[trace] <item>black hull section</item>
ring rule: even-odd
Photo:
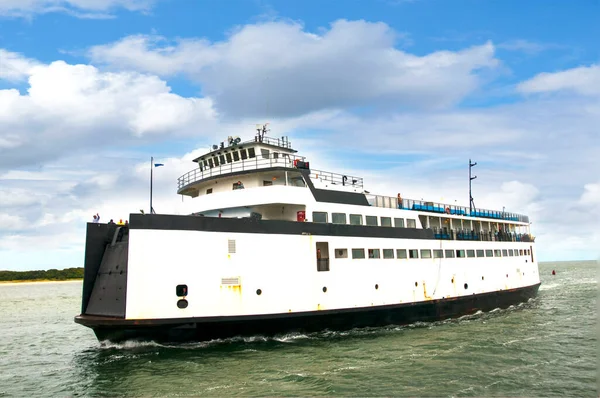
[[[522,288],[461,297],[415,303],[349,309],[253,316],[196,318],[141,320],[126,320],[119,318],[82,315],[75,318],[76,322],[92,328],[99,340],[117,342],[134,339],[139,340],[151,340],[163,342],[201,341],[238,336],[271,335],[293,332],[305,333],[326,330],[347,330],[360,327],[410,324],[419,321],[435,321],[474,313],[478,311],[488,311],[498,308],[505,308],[525,301],[536,296],[540,284]]]

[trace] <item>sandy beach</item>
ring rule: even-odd
[[[0,285],[28,285],[32,284],[49,283],[80,283],[84,280],[82,279],[72,279],[68,280],[55,281],[51,280],[34,280],[12,281],[0,281]]]

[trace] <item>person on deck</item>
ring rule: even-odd
[[[97,214],[93,216],[93,223],[99,223],[100,217],[98,213]]]
[[[110,224],[115,224],[113,220],[114,219],[109,219],[111,220],[107,223]]]
[[[121,218],[118,223],[118,225],[124,225],[123,221]]]

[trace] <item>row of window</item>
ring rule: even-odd
[[[256,157],[255,147],[251,147],[247,149],[232,150],[231,152],[226,152],[222,154],[216,154],[209,158],[202,161],[200,165],[201,170],[215,167],[236,161],[239,161],[240,159],[244,160]],[[261,148],[261,155],[263,159],[269,159],[270,155],[270,151],[267,149]],[[278,160],[279,156],[279,152],[273,152],[273,158]]]
[[[420,258],[424,259],[439,258],[456,258],[495,257],[502,257],[525,256],[530,255],[530,249],[508,249],[484,250],[480,249],[476,250],[458,250],[448,249],[444,250],[436,249],[433,250],[429,249],[394,249],[367,249],[366,253],[370,259],[377,259],[381,258],[388,259],[408,259],[406,258],[415,259]],[[351,253],[353,259],[362,259],[366,258],[365,253],[365,249],[361,248],[352,248]],[[348,249],[335,249],[335,258],[348,258]]]
[[[364,216],[364,225],[363,222],[363,215],[357,214],[349,214],[349,225],[358,225],[377,226],[403,228],[416,228],[416,219],[406,219],[406,227],[404,218],[379,217],[375,216]],[[331,213],[331,222],[334,224],[348,224],[346,213]],[[328,223],[328,212],[318,212],[316,211],[312,213],[314,223]],[[391,224],[393,219],[393,225]]]

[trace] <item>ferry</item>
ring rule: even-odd
[[[93,329],[98,340],[117,342],[132,339],[163,341],[201,341],[239,336],[303,333],[434,321],[516,305],[536,296],[540,283],[535,244],[527,215],[477,208],[456,205],[372,194],[364,189],[363,178],[313,169],[307,158],[299,155],[287,137],[267,137],[267,125],[261,125],[253,139],[244,142],[238,137],[230,137],[195,160],[194,169],[178,178],[177,194],[194,198],[194,214],[184,215],[158,214],[130,214],[129,225],[87,223],[81,314],[75,317],[75,322]]]

